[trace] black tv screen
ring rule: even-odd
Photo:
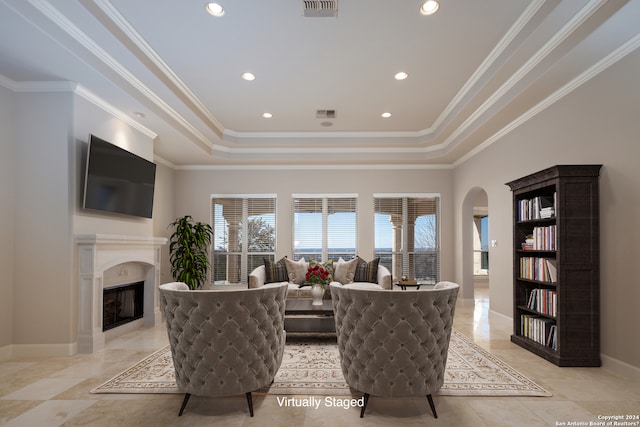
[[[156,164],[90,134],[87,159],[83,203],[83,208],[93,210],[103,211],[148,218],[152,217]]]

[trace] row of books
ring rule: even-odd
[[[529,295],[527,304],[527,308],[534,310],[540,313],[556,317],[557,313],[557,292],[555,291],[544,289],[533,289]]]
[[[538,196],[531,199],[525,199],[519,200],[518,211],[518,221],[524,221],[551,218],[555,217],[556,193],[554,192],[553,196]]]
[[[555,259],[550,258],[528,257],[520,257],[520,278],[544,282],[555,283],[557,282],[557,263]]]
[[[521,335],[534,341],[544,346],[550,347],[554,350],[557,350],[556,324],[552,320],[529,315],[522,314],[521,317]]]
[[[550,225],[552,226],[540,227],[534,227],[532,234],[526,236],[525,240],[522,244],[522,249],[527,250],[536,250],[555,251],[557,247],[557,225]]]

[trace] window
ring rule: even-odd
[[[323,262],[329,259],[338,260],[341,256],[344,260],[353,258],[357,252],[356,244],[357,240],[357,195],[293,195],[293,216],[294,220],[293,239],[293,256],[296,261],[303,257],[308,260],[310,256]]]
[[[226,283],[247,283],[248,275],[254,268],[263,264],[263,258],[275,260],[276,222],[276,195],[240,195],[236,196],[214,195],[212,199],[212,221],[214,232],[212,258],[212,282],[217,284]]]
[[[489,267],[488,219],[488,216],[484,215],[476,215],[474,218],[474,275],[487,275]]]
[[[415,279],[424,283],[437,283],[439,279],[440,253],[439,210],[439,194],[413,195],[396,195],[374,194],[374,211],[375,245],[374,252],[376,257],[380,257],[380,262],[390,270],[394,279],[406,276],[410,279]]]

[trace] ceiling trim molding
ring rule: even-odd
[[[158,136],[157,134],[132,118],[126,113],[108,103],[81,85],[77,85],[74,93],[126,124],[142,133],[153,140],[155,140]]]
[[[17,86],[16,82],[1,74],[0,75],[0,86],[1,86],[11,91],[16,92],[17,92]]]
[[[535,0],[530,3],[515,23],[511,27],[494,48],[459,91],[430,128],[439,128],[452,113],[462,100],[480,80],[501,55],[503,55],[509,46],[531,20],[548,0]]]
[[[178,123],[197,140],[202,149],[209,150],[211,147],[211,143],[206,136],[198,130],[161,98],[114,58],[110,55],[85,33],[76,26],[58,10],[46,0],[29,0],[29,3],[47,18],[83,47],[102,63],[108,67],[169,116]],[[49,34],[45,29],[40,26],[38,27],[47,34]]]
[[[550,39],[510,77],[470,115],[445,139],[441,145],[443,149],[448,148],[453,145],[465,131],[502,98],[512,89],[564,41],[579,28],[590,17],[609,0],[591,0],[575,15]]]
[[[234,131],[226,128],[223,135],[239,139],[251,138],[262,139],[281,139],[304,138],[387,138],[417,138],[425,135],[424,131],[327,131],[305,132],[270,132]]]
[[[92,0],[95,5],[109,18],[112,24],[119,28],[122,32],[157,68],[191,104],[192,108],[197,110],[209,127],[221,137],[224,131],[224,127],[191,90],[166,63],[158,54],[134,28],[109,0]],[[87,5],[88,1],[83,2],[88,11]]]
[[[114,117],[118,119],[152,139],[157,138],[157,134],[135,120],[128,115],[91,92],[81,85],[68,81],[41,81],[19,82],[14,81],[0,74],[0,85],[16,93],[30,93],[65,92],[73,93],[92,103]]]
[[[490,67],[506,50],[510,44],[546,2],[546,0],[538,0],[531,3],[461,89],[441,114],[431,128],[410,132],[316,132],[312,133],[296,132],[238,132],[226,129],[224,134],[238,139],[232,142],[238,142],[242,139],[249,138],[263,139],[270,138],[288,139],[301,138],[386,138],[391,137],[399,139],[414,140],[410,142],[421,143],[421,147],[403,149],[399,151],[420,153],[451,149],[455,146],[460,137],[490,109],[495,105],[529,74],[563,42],[584,24],[584,22],[600,9],[609,0],[591,0],[583,7],[550,39],[470,115],[445,138],[441,143],[424,147],[427,142],[419,138],[435,133],[434,129],[440,126],[461,102],[463,97],[477,84]],[[237,149],[232,147],[224,148],[220,145],[212,147],[212,151],[218,151],[226,153],[238,153]],[[244,153],[264,153],[259,149],[249,149]],[[353,148],[346,152],[352,153],[366,151],[361,149]],[[310,152],[326,152],[329,148],[323,147]],[[290,153],[300,151],[293,148],[286,151]],[[398,152],[399,149],[390,149],[389,152]]]
[[[15,81],[3,75],[0,75],[0,85],[16,93],[23,92],[73,92],[77,86],[76,83],[68,81],[35,81],[21,82]]]
[[[385,154],[390,153],[394,154],[411,153],[426,153],[441,150],[440,146],[436,145],[425,147],[353,147],[267,147],[263,148],[259,147],[244,148],[230,147],[214,145],[211,150],[227,154],[303,154],[307,155],[312,154],[326,153],[339,154],[361,154],[366,153]]]
[[[620,46],[615,50],[549,96],[494,134],[472,150],[462,156],[452,164],[455,168],[460,165],[501,139],[506,135],[528,121],[541,112],[545,110],[613,65],[631,53],[640,48],[640,32],[638,34]]]
[[[452,163],[451,167],[457,167],[505,136],[515,129],[554,104],[631,53],[640,48],[640,33],[639,33],[612,52],[540,102],[516,119],[511,122],[473,149]],[[424,147],[400,147],[396,148],[386,147],[364,149],[351,147],[340,147],[332,149],[324,148],[293,149],[289,148],[269,149],[242,149],[242,154],[259,154],[274,153],[287,154],[296,153],[305,154],[335,152],[345,154],[382,153],[409,154],[421,154],[446,148],[442,143],[434,146]],[[225,153],[237,154],[241,150],[223,148]]]
[[[157,164],[161,164],[173,170],[177,170],[178,166],[175,164],[169,161],[158,155],[154,154],[154,160]]]
[[[307,164],[293,165],[289,164],[285,165],[257,165],[253,164],[233,165],[176,165],[173,169],[180,171],[224,171],[247,170],[275,170],[279,171],[284,170],[439,170],[454,169],[452,164],[439,163],[441,164],[370,164],[366,165],[360,164],[320,165],[313,165]]]
[[[225,129],[222,135],[237,138],[232,142],[239,142],[236,140],[253,138],[260,139],[324,138],[333,138],[337,137],[352,138],[389,138],[416,139],[415,143],[427,143],[422,138],[433,135],[438,128],[442,125],[458,106],[464,98],[480,80],[520,33],[548,0],[536,0],[531,2],[481,64],[458,92],[452,100],[440,114],[431,127],[416,131],[374,132],[290,132],[247,132]]]

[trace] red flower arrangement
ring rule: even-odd
[[[316,266],[309,267],[305,277],[307,283],[314,285],[315,284],[319,284],[323,289],[328,283],[330,276],[330,272],[323,267],[318,265],[314,265]]]

